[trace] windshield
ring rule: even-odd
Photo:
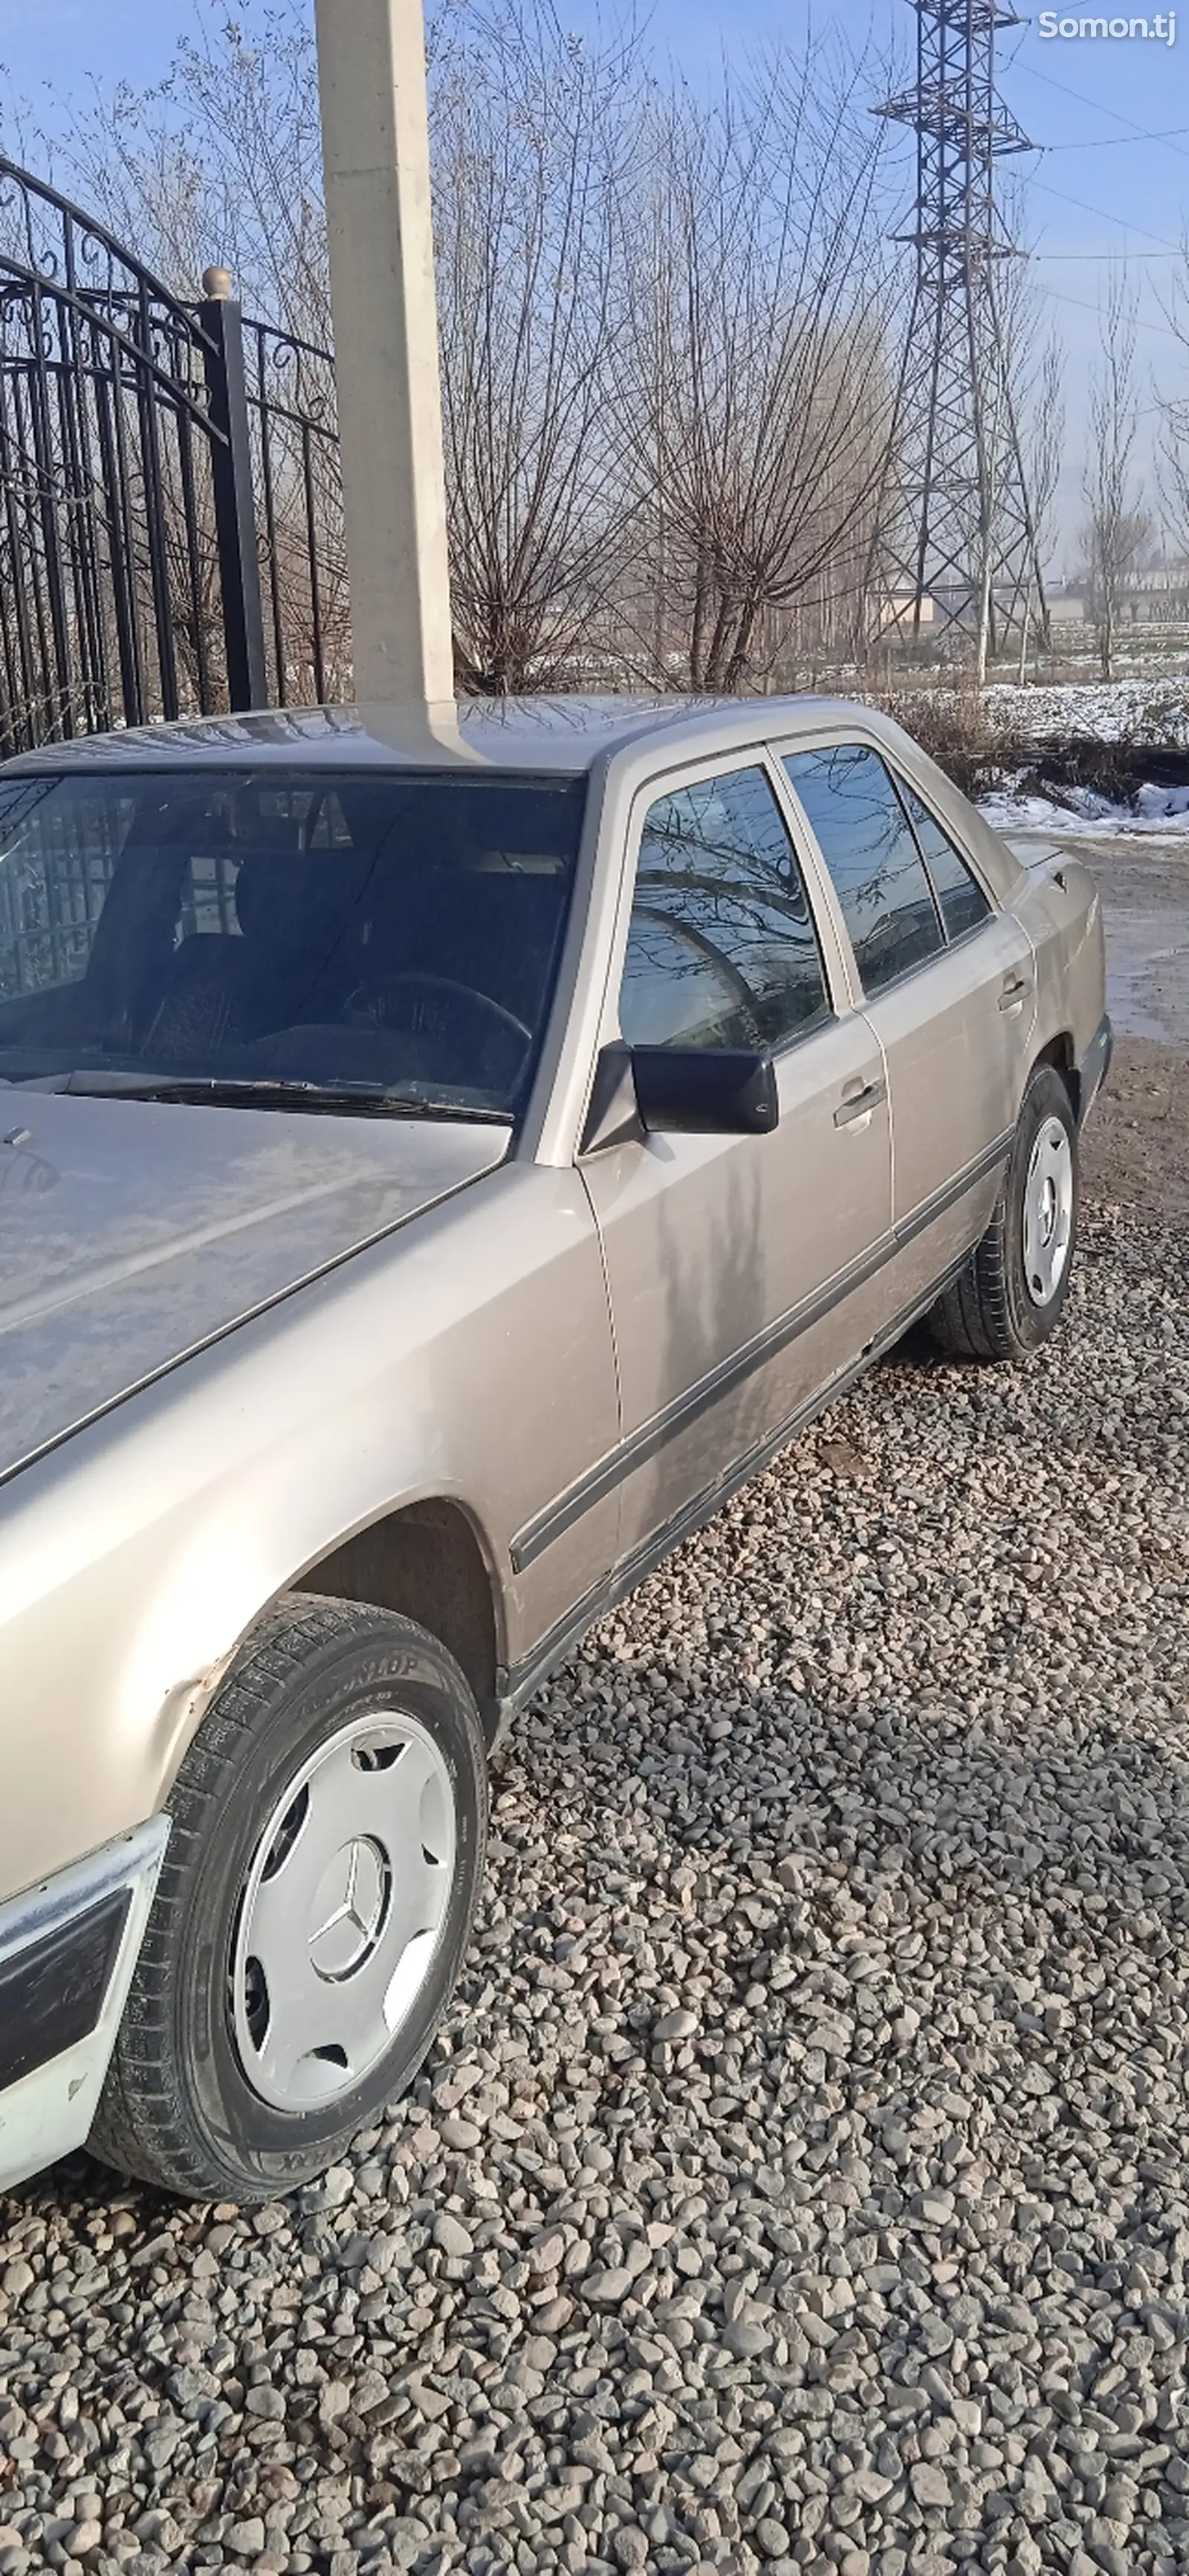
[[[299,1106],[361,1106],[370,1095],[399,1110],[514,1117],[527,1096],[551,1000],[582,821],[586,779],[445,773],[322,773],[274,768],[0,779],[0,1079],[89,1089],[283,1101],[290,1087]]]

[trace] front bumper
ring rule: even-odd
[[[0,2189],[23,2180],[84,2142],[91,2127],[134,1971],[170,1828],[170,1818],[162,1813],[49,1880],[0,1907]]]
[[[1084,1125],[1105,1083],[1113,1050],[1113,1031],[1109,1016],[1104,1016],[1079,1066],[1077,1102],[1079,1128]]]

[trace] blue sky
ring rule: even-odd
[[[1177,274],[1176,252],[1189,222],[1189,0],[1173,15],[1174,40],[1045,35],[1045,14],[1030,8],[999,38],[1000,89],[1018,122],[1039,149],[1015,165],[1027,176],[1027,219],[1036,283],[1068,349],[1071,449],[1074,443],[1098,330],[1098,307],[1111,262],[1123,258],[1139,301],[1142,398],[1150,405],[1152,375],[1165,391],[1189,390],[1189,368],[1160,311]],[[196,22],[197,0],[39,0],[25,8],[12,1],[0,22],[0,53],[11,92],[32,102],[40,122],[52,130],[62,100],[85,89],[90,76],[145,84],[166,71],[172,46]],[[776,35],[838,26],[879,56],[897,43],[906,68],[914,21],[905,0],[730,0],[729,13],[705,0],[656,0],[649,14],[653,43],[695,81],[724,54],[737,58]],[[560,15],[580,27],[592,0],[559,0]],[[1073,499],[1067,494],[1066,521],[1072,525]]]

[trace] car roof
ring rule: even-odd
[[[790,730],[798,718],[838,715],[853,724],[861,711],[845,701],[799,696],[742,699],[643,694],[487,698],[459,702],[456,727],[364,715],[350,705],[207,716],[74,738],[26,752],[3,764],[3,775],[96,768],[277,766],[497,768],[579,775],[606,753],[659,738],[676,748],[724,749]]]

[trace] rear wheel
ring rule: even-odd
[[[365,1606],[293,1598],[264,1623],[217,1697],[181,1768],[169,1805],[175,1820],[141,1957],[89,2144],[117,2167],[185,2195],[265,2200],[321,2171],[412,2079],[447,2007],[469,1935],[484,1860],[487,1796],[486,1757],[479,1715],[464,1676],[442,1645],[414,1623]]]
[[[990,1225],[957,1279],[935,1307],[928,1321],[941,1348],[950,1354],[986,1361],[1018,1360],[1046,1340],[1060,1317],[1067,1295],[1076,1242],[1079,1189],[1077,1128],[1066,1086],[1053,1066],[1036,1067],[1027,1085],[1008,1166]]]

